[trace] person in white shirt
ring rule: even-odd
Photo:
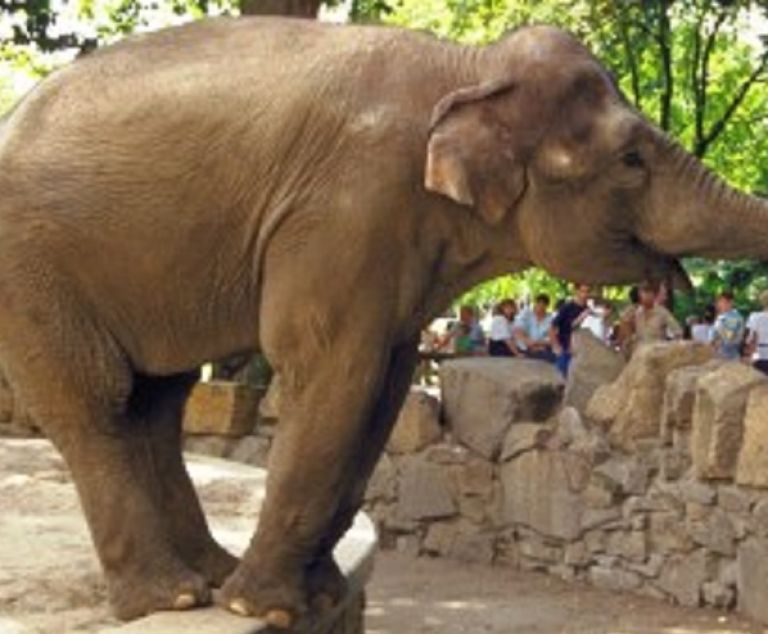
[[[710,344],[713,336],[714,324],[716,317],[716,310],[714,305],[707,305],[704,310],[702,321],[698,323],[693,324],[691,328],[691,339],[698,342]]]
[[[747,350],[753,357],[753,363],[755,368],[768,375],[768,291],[763,291],[760,296],[760,304],[764,307],[762,311],[752,313],[749,317],[747,324]]]
[[[520,353],[516,345],[513,329],[513,325],[517,311],[517,307],[515,301],[511,299],[505,299],[498,304],[494,312],[494,316],[491,322],[490,331],[488,339],[488,352],[490,356],[501,357],[519,356]]]

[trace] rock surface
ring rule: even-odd
[[[738,459],[736,477],[736,482],[741,485],[768,488],[768,385],[760,385],[751,391],[748,399],[744,421],[744,434],[742,447]]]
[[[768,623],[768,601],[766,601],[766,588],[768,588],[768,540],[761,538],[752,538],[747,540],[740,546],[738,554],[738,570],[737,574],[738,600],[739,609],[745,614],[763,623]]]
[[[387,445],[387,450],[394,453],[412,453],[417,452],[439,440],[442,434],[442,429],[439,422],[439,403],[437,399],[421,390],[412,390],[406,398]]]
[[[609,384],[616,380],[624,368],[626,363],[623,355],[604,344],[588,330],[583,329],[574,333],[572,346],[573,350],[573,360],[570,366],[564,396],[564,404],[575,407],[580,412],[585,412],[590,399],[596,390],[603,385]]]
[[[440,372],[443,408],[445,419],[457,440],[487,459],[496,459],[501,452],[502,444],[511,424],[522,421],[543,421],[550,417],[561,403],[564,386],[563,380],[552,364],[534,360],[483,358],[472,358],[446,362],[441,365]]]
[[[543,451],[530,451],[501,466],[501,479],[504,490],[503,517],[509,523],[521,524],[532,528],[541,534],[568,540],[576,539],[581,533],[583,505],[579,492],[587,485],[577,475],[579,457],[565,452]]]
[[[709,346],[693,342],[668,342],[640,346],[618,379],[611,384],[598,389],[588,404],[587,417],[608,428],[608,435],[612,445],[627,451],[635,450],[638,440],[658,437],[666,379],[670,372],[680,367],[701,364],[712,358],[713,352]]]
[[[732,479],[735,475],[737,460],[742,444],[745,412],[749,393],[755,386],[768,382],[764,375],[745,365],[735,362],[727,364],[699,379],[694,409],[691,448],[694,469],[698,477],[706,479]]]
[[[450,484],[444,471],[437,466],[414,459],[409,459],[401,465],[401,476],[400,495],[397,508],[397,513],[400,518],[407,520],[416,520],[446,518],[456,515],[458,509],[452,494]]]
[[[713,360],[702,365],[687,366],[674,370],[667,376],[663,402],[663,407],[661,423],[661,438],[667,444],[672,443],[674,430],[686,432],[691,429],[692,425],[694,405],[698,382],[700,378],[718,369],[725,362],[718,360]]]
[[[210,381],[196,384],[186,404],[184,416],[184,432],[191,435],[214,434],[221,436],[238,437],[246,435],[252,431],[256,423],[260,392],[253,387],[240,383],[225,381]]]

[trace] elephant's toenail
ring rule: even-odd
[[[270,626],[280,629],[289,629],[293,624],[293,617],[288,611],[282,610],[270,610],[265,615],[263,619]]]
[[[177,610],[184,610],[189,609],[195,606],[196,602],[195,596],[190,593],[183,593],[178,595],[175,601],[174,600],[173,608]]]
[[[242,599],[234,599],[229,603],[228,607],[230,611],[241,616],[249,616],[250,612],[244,600]]]

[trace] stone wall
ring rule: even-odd
[[[577,372],[567,390],[578,392],[586,407],[558,406],[551,401],[559,386],[544,366],[535,369],[521,362],[488,360],[447,364],[443,368],[444,414],[448,424],[436,443],[415,445],[406,453],[387,450],[368,489],[369,511],[380,526],[382,544],[418,555],[445,556],[467,561],[501,564],[547,572],[567,580],[584,579],[600,587],[643,594],[689,606],[708,605],[723,609],[737,608],[755,619],[768,623],[768,604],[763,599],[768,570],[768,380],[745,365],[713,361],[708,347],[685,343],[650,346],[640,351],[614,382],[596,387],[584,402]],[[415,426],[415,417],[405,415],[398,425]],[[471,430],[458,421],[474,420]],[[529,379],[541,387],[529,391]]]
[[[685,605],[735,609],[768,623],[768,605],[763,599],[768,570],[768,380],[745,365],[715,361],[708,347],[690,343],[652,345],[640,350],[626,367],[619,357],[584,337],[567,387],[550,365],[528,361],[485,359],[460,360],[442,365],[440,399],[419,390],[412,391],[368,488],[366,508],[379,527],[381,545],[419,556],[435,556],[542,571],[569,580],[581,579],[604,588],[642,594]],[[274,428],[274,415],[263,405],[259,423],[243,438],[197,435],[186,440],[191,449],[264,465]]]

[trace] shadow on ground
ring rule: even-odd
[[[538,573],[523,573],[509,569],[469,565],[444,560],[416,559],[398,553],[386,552],[378,555],[374,577],[368,593],[367,634],[435,633],[446,634],[756,634],[768,631],[729,614],[671,606],[653,599],[609,592],[579,584],[575,586]]]

